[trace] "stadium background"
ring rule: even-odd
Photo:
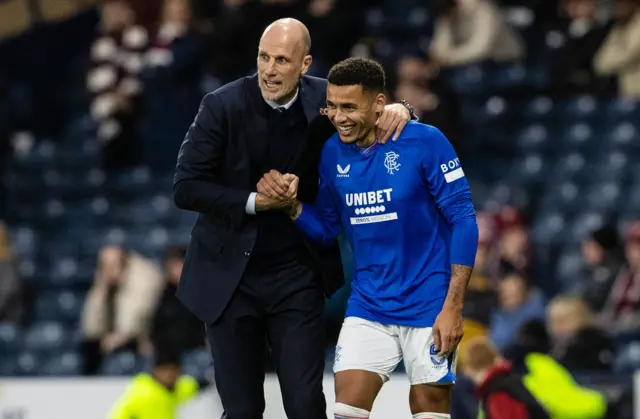
[[[266,24],[282,16],[297,17],[309,26],[313,41],[314,75],[324,76],[331,64],[352,54],[380,59],[388,71],[390,98],[412,102],[423,121],[440,127],[455,145],[472,188],[481,232],[479,255],[465,310],[467,335],[488,334],[506,354],[525,347],[520,327],[537,321],[549,330],[548,352],[573,373],[577,380],[628,403],[633,373],[640,362],[640,244],[640,153],[640,5],[637,1],[571,0],[463,0],[457,20],[436,15],[435,0],[164,0],[99,1],[85,0],[0,0],[0,168],[2,172],[0,246],[0,377],[45,378],[130,375],[147,368],[153,335],[182,343],[186,371],[204,379],[211,373],[200,325],[181,310],[172,296],[184,246],[188,243],[194,215],[175,209],[170,194],[177,149],[204,93],[254,70],[257,41]],[[121,246],[131,255],[113,295],[100,279],[99,257],[108,265],[104,246]],[[349,289],[328,301],[327,372]],[[456,397],[457,412],[470,412],[475,403],[463,378]],[[456,49],[437,33],[451,26]],[[348,246],[342,246],[348,274],[350,262]],[[0,380],[7,394],[14,381]],[[88,396],[73,400],[72,404],[90,403]],[[0,395],[1,409],[12,403]],[[627,8],[630,18],[616,16]]]

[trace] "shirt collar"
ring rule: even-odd
[[[291,101],[284,105],[280,105],[274,102],[269,100],[265,100],[268,105],[274,109],[276,109],[282,107],[286,110],[290,108],[293,104],[297,98],[299,93],[299,89],[297,89],[295,94]]]

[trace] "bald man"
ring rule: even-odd
[[[174,183],[174,201],[179,208],[199,212],[177,292],[180,300],[205,323],[214,363],[216,381],[227,419],[261,419],[265,406],[263,391],[265,354],[270,351],[279,378],[286,414],[289,419],[326,419],[326,403],[322,388],[325,344],[323,314],[324,300],[344,284],[343,270],[337,243],[326,249],[315,248],[300,235],[283,209],[291,203],[272,199],[257,193],[257,184],[265,173],[293,173],[299,177],[298,198],[301,202],[314,203],[320,179],[317,170],[320,153],[325,141],[336,132],[325,115],[327,81],[305,75],[312,62],[310,33],[300,21],[283,19],[268,25],[260,41],[257,58],[258,74],[236,80],[205,96],[180,148]],[[411,117],[408,105],[394,104],[386,107],[378,122],[378,135],[381,141],[398,134]]]

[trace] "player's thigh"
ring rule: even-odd
[[[399,339],[403,354],[406,371],[411,385],[426,384],[438,385],[453,384],[456,378],[457,348],[453,352],[446,356],[439,356],[435,348],[433,337],[432,328],[428,327],[422,328],[408,327],[400,326]]]
[[[389,379],[391,374],[402,358],[402,353],[394,326],[389,326],[356,317],[347,317],[343,323],[336,348],[334,363],[334,372],[336,376],[336,400],[340,402],[365,409],[371,406],[365,406],[372,398],[374,399],[383,384]]]

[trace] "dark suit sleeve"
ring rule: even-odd
[[[198,114],[190,127],[180,148],[173,187],[175,203],[179,208],[216,216],[227,217],[239,224],[245,215],[245,210],[250,191],[227,187],[220,184],[220,172],[223,168],[223,162],[228,136],[227,121],[221,100],[215,93],[210,93],[203,98]]]

